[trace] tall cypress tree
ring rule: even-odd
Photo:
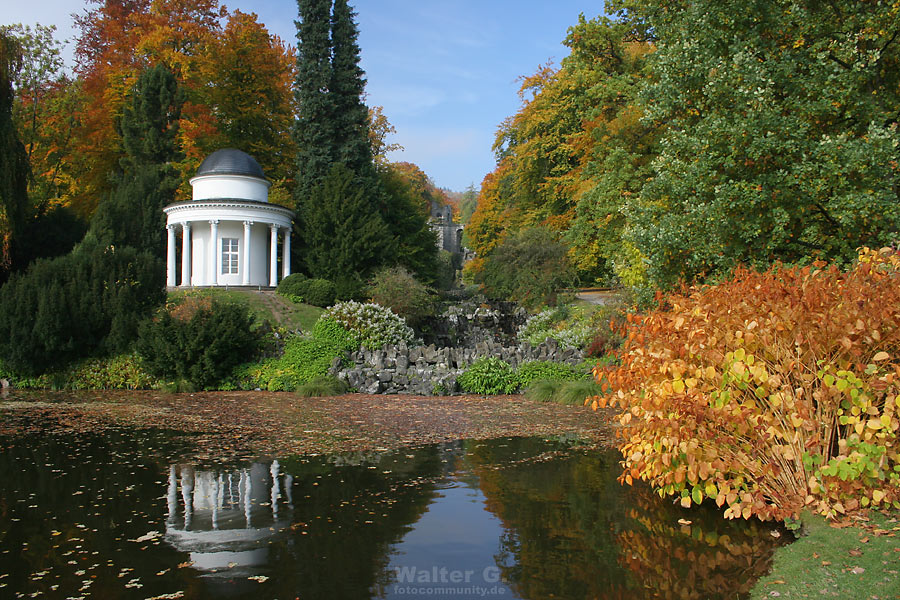
[[[332,67],[330,88],[332,93],[334,110],[334,154],[336,161],[345,165],[359,177],[364,185],[374,186],[375,172],[368,132],[368,109],[362,100],[365,90],[364,72],[360,67],[360,49],[357,41],[358,30],[354,20],[356,15],[345,0],[335,0],[331,24],[332,30]]]
[[[313,189],[329,174],[334,158],[332,151],[334,144],[334,101],[331,92],[331,49],[330,26],[331,0],[298,0],[300,20],[296,22],[297,28],[297,73],[295,83],[295,96],[299,112],[292,131],[297,145],[295,202],[299,214],[303,211],[305,200]]]
[[[174,201],[180,175],[172,163],[179,158],[176,136],[183,97],[183,93],[171,71],[161,63],[145,71],[140,75],[129,104],[125,107],[119,128],[125,153],[122,163],[123,170],[114,191],[100,203],[92,220],[90,231],[101,241],[118,246],[129,246],[148,251],[158,258],[165,257],[164,233],[166,220],[161,208]]]
[[[311,275],[338,281],[363,280],[384,264],[411,263],[416,272],[431,280],[438,250],[425,220],[409,219],[410,205],[384,183],[376,170],[368,135],[368,109],[364,103],[365,75],[360,66],[360,52],[355,14],[346,0],[298,0],[301,19],[298,23],[298,73],[295,87],[300,112],[293,131],[298,148],[296,202],[301,237],[295,245],[298,260]]]
[[[13,37],[0,32],[0,267],[8,270],[10,257],[10,243],[24,223],[26,209],[28,201],[27,186],[30,169],[27,152],[18,136],[12,113],[14,95],[12,81],[21,66],[22,57],[21,48]]]

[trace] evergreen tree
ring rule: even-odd
[[[330,22],[331,0],[298,0],[300,19],[297,23],[297,74],[295,84],[295,93],[298,114],[292,130],[297,147],[295,202],[299,212],[313,188],[327,176],[334,161],[332,150],[334,145],[334,101],[329,87],[331,83],[331,53]]]
[[[22,56],[21,49],[16,39],[0,31],[0,266],[5,272],[10,266],[10,244],[24,223],[25,213],[28,200],[27,193],[27,186],[30,170],[26,148],[19,138],[13,118],[13,101],[14,95],[12,82],[21,66]]]
[[[357,42],[358,30],[354,20],[355,14],[345,0],[335,0],[332,19],[332,68],[330,89],[332,93],[334,110],[334,158],[349,168],[368,185],[376,186],[374,164],[368,132],[368,109],[362,100],[365,90],[364,71],[359,67],[360,49]]]
[[[419,215],[403,186],[382,179],[376,170],[369,135],[369,112],[363,101],[365,78],[360,65],[360,52],[355,14],[345,0],[323,0],[298,0],[300,19],[298,23],[298,62],[296,87],[299,115],[293,130],[298,149],[295,199],[301,240],[294,247],[299,259],[311,276],[335,281],[343,298],[378,267],[388,264],[403,264],[428,281],[433,281],[437,271],[437,247],[424,216]]]
[[[124,351],[136,336],[139,321],[164,299],[164,269],[161,262],[146,252],[139,252],[132,247],[113,248],[88,238],[70,254],[52,259],[38,259],[23,273],[15,273],[0,290],[0,356],[5,367],[22,374],[38,374],[67,364],[95,353],[116,353]]]
[[[158,65],[143,72],[139,78],[132,95],[131,101],[125,108],[120,124],[123,147],[126,153],[122,161],[123,173],[119,176],[117,187],[98,207],[91,224],[91,231],[100,241],[117,246],[129,246],[148,251],[162,259],[165,254],[165,218],[161,208],[174,201],[180,175],[171,163],[179,158],[176,137],[183,96],[174,76],[164,65]]]
[[[356,175],[344,165],[335,164],[327,178],[313,190],[305,205],[306,245],[305,262],[311,275],[318,278],[340,281],[354,274],[360,279],[364,279],[383,263],[390,249],[391,232],[363,188],[359,187]]]

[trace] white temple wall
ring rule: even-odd
[[[192,200],[222,199],[237,199],[267,202],[269,183],[259,178],[236,175],[225,175],[220,174],[202,176],[191,179],[191,183],[193,187]]]

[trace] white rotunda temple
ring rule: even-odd
[[[290,240],[294,211],[268,202],[268,189],[270,185],[257,161],[250,155],[235,149],[221,149],[207,156],[190,182],[193,190],[192,200],[170,204],[163,209],[167,217],[167,287],[232,286],[275,287],[279,281],[278,246],[282,239],[281,265],[282,278],[290,275]],[[181,277],[177,280],[176,249],[176,235],[181,231]]]

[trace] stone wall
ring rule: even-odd
[[[427,318],[423,324],[420,333],[426,344],[433,344],[438,347],[466,347],[473,348],[476,344],[487,341],[506,346],[512,346],[517,343],[516,336],[518,329],[526,320],[527,312],[513,302],[480,300],[480,301],[469,300],[449,305],[440,316]]]
[[[524,361],[543,360],[577,365],[584,360],[580,350],[562,348],[552,338],[535,347],[528,344],[512,346],[505,346],[496,341],[490,339],[477,342],[473,347],[448,347],[438,348],[434,345],[410,347],[404,344],[371,351],[364,349],[346,356],[349,366],[343,368],[341,359],[334,359],[330,373],[347,382],[350,387],[367,394],[386,394],[407,393],[421,395],[439,395],[459,393],[457,378],[473,362],[479,358],[492,356],[501,358],[515,368]]]

